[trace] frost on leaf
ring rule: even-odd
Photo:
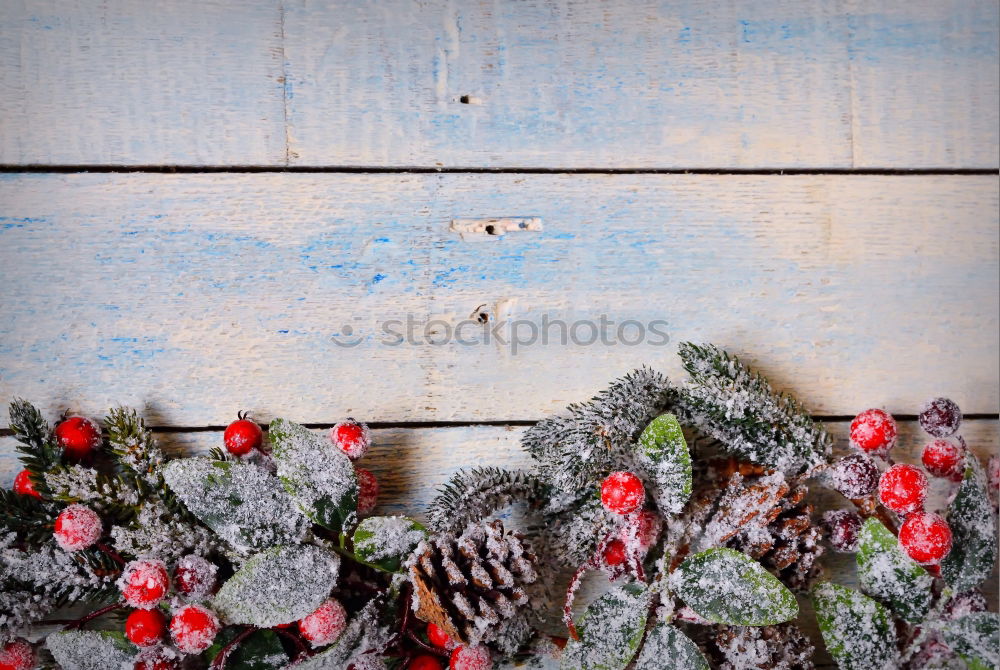
[[[956,652],[968,661],[977,661],[983,666],[992,668],[1000,665],[1000,618],[995,612],[976,612],[968,615],[948,625],[942,632],[947,643]]]
[[[716,547],[687,558],[671,576],[676,593],[695,612],[711,622],[747,626],[773,625],[794,619],[799,612],[795,597],[779,580],[753,559],[735,550]]]
[[[691,495],[692,487],[692,467],[690,453],[680,424],[674,415],[667,413],[655,418],[642,432],[636,446],[636,462],[656,485],[651,492],[662,514],[679,513]]]
[[[370,517],[360,523],[353,536],[353,545],[356,556],[362,560],[389,572],[399,571],[403,561],[426,535],[426,531],[422,525],[405,517],[398,516]]]
[[[326,598],[336,583],[340,562],[338,557],[324,549],[311,545],[273,547],[250,558],[220,589],[213,602],[213,607],[228,623],[247,624],[265,628],[298,620],[315,611]]]
[[[106,670],[110,668],[131,667],[137,649],[126,640],[123,633],[104,631],[82,631],[74,630],[54,633],[46,639],[47,646],[58,664],[64,670]]]
[[[635,654],[642,639],[647,617],[649,594],[640,584],[633,583],[619,587],[605,594],[590,605],[577,626],[581,640],[570,640],[566,645],[560,666],[564,670],[619,670],[625,667]]]
[[[996,517],[988,497],[986,477],[982,467],[975,456],[970,455],[963,480],[955,497],[949,507],[947,519],[953,535],[952,551],[941,561],[942,577],[957,593],[976,587],[990,575],[997,557],[996,530]]]
[[[917,623],[923,620],[930,608],[932,597],[931,591],[933,579],[927,571],[907,556],[900,548],[896,537],[877,518],[868,518],[860,531],[857,558],[859,582],[864,592],[887,605],[900,617],[912,623]]]
[[[256,549],[301,541],[308,528],[308,522],[295,508],[290,498],[276,478],[257,466],[226,461],[214,461],[204,458],[186,458],[169,462],[163,472],[166,483],[191,512],[224,539],[240,550]]]
[[[638,670],[661,670],[667,662],[672,670],[709,670],[710,666],[697,646],[678,629],[664,622],[659,622],[651,629],[648,634],[633,669]]]
[[[812,597],[820,630],[827,649],[841,670],[881,670],[892,663],[896,656],[896,642],[894,624],[887,609],[879,603],[857,591],[824,581],[814,589]]]
[[[351,619],[343,633],[329,649],[314,655],[294,665],[295,670],[342,670],[349,667],[367,654],[378,655],[386,649],[395,634],[385,614],[393,604],[382,596],[377,596],[370,601]]]
[[[358,485],[354,467],[349,458],[340,450],[332,447],[326,439],[298,424],[280,418],[270,422],[269,435],[273,445],[273,456],[277,465],[278,475],[285,488],[306,515],[315,522],[336,532],[352,525],[356,516]]]

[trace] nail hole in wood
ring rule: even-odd
[[[478,322],[482,324],[488,323],[490,318],[488,313],[484,312],[480,312],[477,317]]]
[[[494,225],[490,224],[490,225],[485,226],[485,232],[489,235],[496,235],[498,234]]]
[[[471,99],[469,95],[462,95],[459,100],[461,104],[469,104],[471,103]]]

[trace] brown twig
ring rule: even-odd
[[[419,638],[413,631],[406,631],[406,636],[426,652],[440,656],[444,658],[449,658],[449,654],[445,650],[429,645],[421,640]]]
[[[88,622],[101,616],[107,613],[124,607],[123,603],[117,602],[94,611],[78,619],[69,621],[63,630],[69,630],[78,629]]]
[[[228,658],[241,642],[259,629],[252,626],[248,626],[231,640],[222,648],[213,661],[210,667],[216,669],[220,669],[224,668]]]
[[[104,553],[114,560],[120,567],[124,568],[128,562],[106,544],[102,542],[98,542],[93,546]]]
[[[271,629],[277,634],[282,636],[291,641],[296,648],[296,654],[293,660],[309,655],[309,651],[300,636],[290,630],[276,627]]]

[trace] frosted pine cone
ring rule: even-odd
[[[815,648],[795,625],[787,623],[775,626],[752,627],[730,626],[720,626],[711,647],[711,654],[717,661],[719,670],[811,670],[815,667],[811,659]]]
[[[449,533],[441,533],[421,542],[407,560],[406,565],[414,591],[416,616],[422,620],[436,624],[453,639],[467,645],[489,642],[510,631],[513,620],[528,606],[529,596],[524,587],[536,582],[535,557],[516,534],[505,532],[502,522],[497,520],[487,523],[469,524],[459,538]]]

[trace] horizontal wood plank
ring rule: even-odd
[[[31,174],[0,179],[0,268],[0,400],[19,395],[44,403],[47,409],[98,412],[117,402],[143,407],[158,425],[222,425],[242,407],[263,417],[293,413],[307,423],[348,415],[383,421],[467,421],[535,419],[599,389],[609,380],[645,363],[680,377],[675,347],[682,340],[713,341],[747,358],[821,415],[844,415],[872,405],[911,415],[928,396],[949,394],[969,413],[998,411],[998,178],[946,177],[599,175],[61,175]],[[540,230],[502,230],[518,217],[538,218]],[[440,343],[463,322],[460,338]]]

